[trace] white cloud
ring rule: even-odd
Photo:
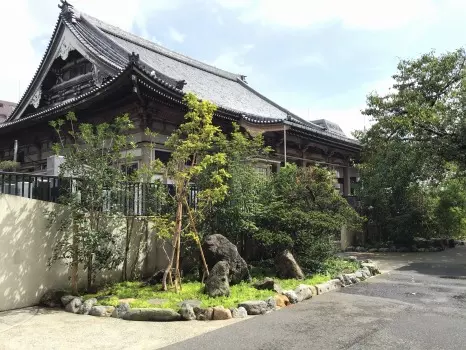
[[[185,38],[185,35],[180,32],[174,28],[172,27],[170,27],[169,30],[169,34],[172,40],[173,40],[179,43],[183,43]]]
[[[393,0],[389,1],[359,0],[325,0],[293,0],[281,1],[259,0],[216,0],[218,4],[226,8],[240,11],[240,19],[246,22],[259,22],[265,25],[276,25],[293,28],[304,28],[332,23],[340,23],[343,27],[351,29],[383,30],[403,27],[413,21],[428,21],[435,17],[438,5],[432,0]]]
[[[254,45],[250,44],[246,44],[242,48],[234,50],[233,49],[229,49],[225,51],[216,57],[214,61],[210,63],[212,65],[216,67],[233,73],[247,75],[252,72],[252,66],[247,64],[244,56],[254,48]]]
[[[289,109],[294,113],[307,120],[327,119],[339,125],[347,136],[351,137],[352,132],[356,130],[362,130],[365,128],[369,128],[373,123],[370,117],[362,115],[361,110],[365,109],[366,105],[365,97],[372,92],[376,92],[380,95],[384,95],[390,92],[394,82],[392,78],[385,78],[376,81],[365,83],[358,87],[345,93],[347,94],[356,91],[361,96],[352,106],[348,106],[344,108],[339,108],[313,107],[312,104],[307,108],[299,107]],[[324,106],[329,105],[333,105],[332,100],[337,100],[339,96],[333,96],[324,101],[321,101]]]

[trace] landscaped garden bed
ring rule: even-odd
[[[122,282],[104,287],[96,293],[79,296],[69,295],[65,292],[51,292],[43,298],[43,303],[52,306],[64,305],[66,311],[78,314],[85,314],[94,316],[122,318],[126,320],[147,321],[206,320],[219,320],[264,314],[311,298],[315,296],[359,282],[379,273],[377,266],[371,261],[361,262],[351,257],[345,260],[341,259],[332,259],[322,265],[328,269],[328,273],[304,277],[304,279],[282,279],[275,277],[265,277],[260,269],[252,269],[254,277],[248,282],[242,282],[230,287],[228,296],[211,297],[205,294],[205,285],[199,282],[193,281],[183,283],[181,290],[177,293],[170,291],[162,291],[160,285],[147,285],[147,282]],[[49,303],[56,301],[55,305]]]

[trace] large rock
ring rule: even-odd
[[[222,306],[218,306],[213,308],[213,315],[212,320],[225,320],[230,319],[232,318],[232,314],[230,310],[228,309],[226,309]]]
[[[243,307],[239,307],[237,308],[233,308],[231,311],[233,319],[234,318],[243,318],[247,317],[247,310]]]
[[[130,306],[128,303],[122,302],[116,307],[112,313],[111,317],[118,318],[123,318],[123,317],[126,313],[130,311]]]
[[[302,302],[300,301],[311,299],[313,295],[313,292],[310,286],[302,284],[298,286],[294,291],[296,293],[298,302]]]
[[[268,310],[267,302],[260,300],[257,301],[246,301],[239,304],[238,306],[243,308],[246,309],[248,315],[258,315],[265,314]]]
[[[78,298],[82,301],[82,299],[80,297],[71,295],[65,295],[61,297],[61,302],[64,307],[70,303],[73,299]]]
[[[239,283],[242,281],[250,281],[251,277],[245,260],[241,257],[235,245],[222,235],[218,234],[207,236],[202,246],[207,264],[210,270],[220,261],[227,261],[229,264],[229,283],[232,285]]]
[[[380,274],[380,271],[376,263],[363,263],[361,264],[363,268],[367,268],[370,271],[371,275],[375,275]]]
[[[276,310],[277,306],[276,301],[274,297],[270,297],[264,301],[266,302],[268,311],[272,311]]]
[[[39,303],[43,306],[55,308],[58,307],[62,307],[62,305],[61,298],[66,295],[67,295],[67,291],[61,290],[52,289],[47,291],[46,291],[41,298]]]
[[[282,294],[286,296],[291,304],[295,304],[299,302],[297,294],[292,290],[287,290],[282,292]]]
[[[280,293],[282,290],[281,286],[275,282],[272,278],[271,278],[268,277],[263,280],[259,281],[254,284],[254,287],[259,290],[269,290],[277,292],[275,293]]]
[[[229,280],[229,263],[226,261],[218,261],[212,269],[206,281],[205,288],[205,293],[211,297],[228,296],[230,295]]]
[[[79,312],[82,305],[82,303],[81,298],[76,297],[69,302],[67,304],[65,307],[65,311],[72,313],[76,313],[75,314]]]
[[[127,312],[122,318],[125,320],[136,321],[152,321],[159,322],[177,321],[181,320],[181,315],[173,310],[169,309],[165,309],[155,308],[151,309],[132,309]]]
[[[291,253],[287,249],[285,251],[278,255],[275,260],[276,271],[279,278],[285,278],[302,279],[304,278],[304,274],[300,267],[296,261]]]
[[[316,285],[318,295],[319,295],[335,290],[339,289],[343,286],[342,285],[341,281],[337,279],[333,279],[324,283]]]
[[[193,308],[190,304],[186,303],[187,304],[183,304],[179,312],[183,320],[194,320],[196,319],[196,315]]]
[[[84,314],[85,315],[89,314],[89,313],[93,306],[97,303],[97,299],[95,298],[90,298],[92,299],[85,300],[82,305],[79,311],[80,314]]]
[[[93,306],[89,312],[89,315],[99,317],[110,317],[113,313],[115,309],[115,307],[111,306]]]
[[[282,308],[287,306],[291,303],[290,302],[287,296],[282,294],[277,294],[273,297],[275,298],[276,306]]]

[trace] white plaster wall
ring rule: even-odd
[[[50,269],[47,268],[47,261],[51,257],[53,244],[57,239],[57,232],[54,228],[49,226],[45,213],[51,210],[55,204],[16,196],[0,194],[0,311],[36,305],[46,290],[56,288],[68,288],[68,267],[64,264],[56,261]],[[139,247],[143,248],[143,242],[147,237],[148,245],[148,255],[146,256],[143,251],[140,252],[138,266],[142,274],[146,276],[166,266],[165,254],[159,248],[159,243],[151,231],[147,236],[139,232],[133,235],[130,257],[130,267],[134,262],[137,256],[136,252]],[[97,278],[97,284],[119,280],[121,276],[121,269],[101,273]],[[81,269],[79,274],[81,287],[86,284],[86,272]],[[139,229],[141,225],[136,225],[135,230]]]

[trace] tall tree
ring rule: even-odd
[[[460,167],[465,168],[466,163],[466,52],[462,49],[440,55],[436,55],[432,52],[413,60],[401,60],[398,66],[398,71],[393,77],[395,82],[390,93],[384,96],[374,94],[368,95],[367,106],[363,113],[373,118],[376,123],[366,134],[358,134],[367,146],[366,152],[383,147],[386,142],[393,140],[421,144],[423,148],[435,160],[451,161],[457,163]]]
[[[463,48],[453,52],[437,55],[433,52],[427,53],[416,59],[400,61],[393,77],[394,83],[389,93],[383,96],[373,93],[367,97],[367,108],[362,112],[372,118],[375,123],[367,132],[357,132],[356,135],[363,145],[362,162],[360,166],[361,180],[360,194],[365,205],[366,214],[372,222],[378,225],[382,238],[408,242],[415,236],[435,235],[438,231],[434,222],[437,218],[433,209],[436,193],[441,193],[434,188],[441,188],[450,168],[455,168],[459,178],[466,167],[466,53]]]
[[[71,285],[74,293],[78,289],[78,266],[82,263],[87,271],[88,290],[92,288],[97,270],[116,268],[121,261],[120,247],[121,239],[118,228],[125,215],[116,200],[121,189],[119,184],[126,179],[120,169],[123,154],[131,155],[126,150],[136,147],[127,132],[134,127],[127,115],[117,117],[113,122],[94,125],[87,123],[78,123],[74,113],[68,113],[67,118],[49,122],[57,134],[59,142],[53,146],[56,154],[65,157],[60,167],[60,175],[63,184],[59,200],[62,205],[51,213],[51,220],[60,220],[59,230],[60,236],[55,245],[50,263],[59,260],[69,264]]]
[[[213,124],[213,116],[216,109],[215,105],[207,101],[199,101],[195,95],[189,93],[183,98],[188,110],[185,116],[185,121],[168,139],[165,145],[172,150],[171,157],[166,166],[167,176],[173,181],[175,192],[176,213],[172,244],[173,250],[163,277],[162,288],[167,290],[167,278],[175,264],[175,290],[179,291],[181,284],[180,266],[181,240],[182,232],[186,229],[194,239],[202,253],[199,235],[194,218],[194,214],[190,205],[191,197],[190,188],[193,184],[195,179],[205,172],[209,172],[209,179],[208,184],[197,192],[195,205],[198,211],[202,211],[206,206],[215,204],[226,196],[228,187],[225,181],[229,176],[225,168],[226,160],[226,154],[218,150],[218,142],[221,134],[221,129]],[[183,226],[183,213],[187,214],[187,225]],[[208,274],[207,264],[203,258],[204,273]]]

